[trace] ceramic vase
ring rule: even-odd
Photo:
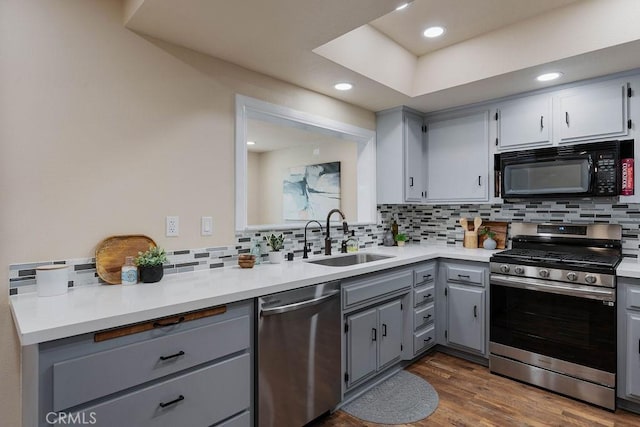
[[[491,238],[486,238],[483,243],[483,248],[491,250],[496,249],[497,244],[495,240]]]
[[[280,251],[272,251],[268,253],[268,258],[270,263],[275,264],[277,264],[282,263],[283,259],[284,252]]]

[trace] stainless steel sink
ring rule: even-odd
[[[318,259],[308,261],[309,263],[334,267],[342,267],[371,262],[391,258],[395,257],[394,256],[369,253],[356,253],[352,254]]]

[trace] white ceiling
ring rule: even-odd
[[[415,0],[406,10],[394,11],[403,0],[252,0],[234,1],[188,0],[125,0],[125,25],[134,31],[214,56],[267,75],[376,111],[400,105],[406,105],[427,112],[514,94],[543,87],[532,78],[540,72],[556,69],[565,72],[560,84],[640,67],[640,0]],[[435,21],[448,29],[443,38],[435,42],[424,39],[420,33]],[[356,86],[350,92],[339,92],[332,87],[337,81],[350,81]]]
[[[479,0],[416,0],[405,9],[388,14],[371,22],[369,24],[416,56],[421,56],[434,51],[472,38],[477,36],[515,23],[576,1],[575,0]],[[425,29],[436,25],[446,27],[446,37],[442,37],[429,39],[421,36]]]

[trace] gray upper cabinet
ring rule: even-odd
[[[558,112],[556,119],[558,142],[565,143],[579,141],[620,137],[628,134],[628,97],[627,90],[629,86],[626,80],[618,80],[611,81],[573,88],[562,92],[557,96]]]
[[[424,127],[422,114],[406,107],[402,107],[377,113],[376,149],[377,153],[377,202],[384,204],[398,204],[423,201],[425,191],[424,158],[425,154],[424,143]]]
[[[427,124],[427,200],[437,202],[459,202],[488,201],[489,150],[488,111],[485,110],[450,119],[431,121]]]
[[[507,150],[518,149],[531,146],[543,146],[552,144],[551,132],[552,126],[552,97],[546,94],[521,98],[499,104],[496,111],[497,123],[497,146],[499,150]]]

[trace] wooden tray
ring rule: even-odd
[[[482,223],[481,228],[485,227],[496,234],[494,238],[497,244],[496,249],[505,249],[506,247],[508,227],[508,222],[487,221]],[[478,235],[478,247],[481,248],[483,247],[483,243],[487,236],[485,235]]]
[[[121,268],[124,263],[127,256],[137,256],[139,252],[147,251],[150,247],[156,247],[154,240],[147,236],[143,235],[122,235],[120,236],[112,236],[105,239],[97,245],[95,254],[96,264],[96,272],[100,278],[109,284],[121,284]]]

